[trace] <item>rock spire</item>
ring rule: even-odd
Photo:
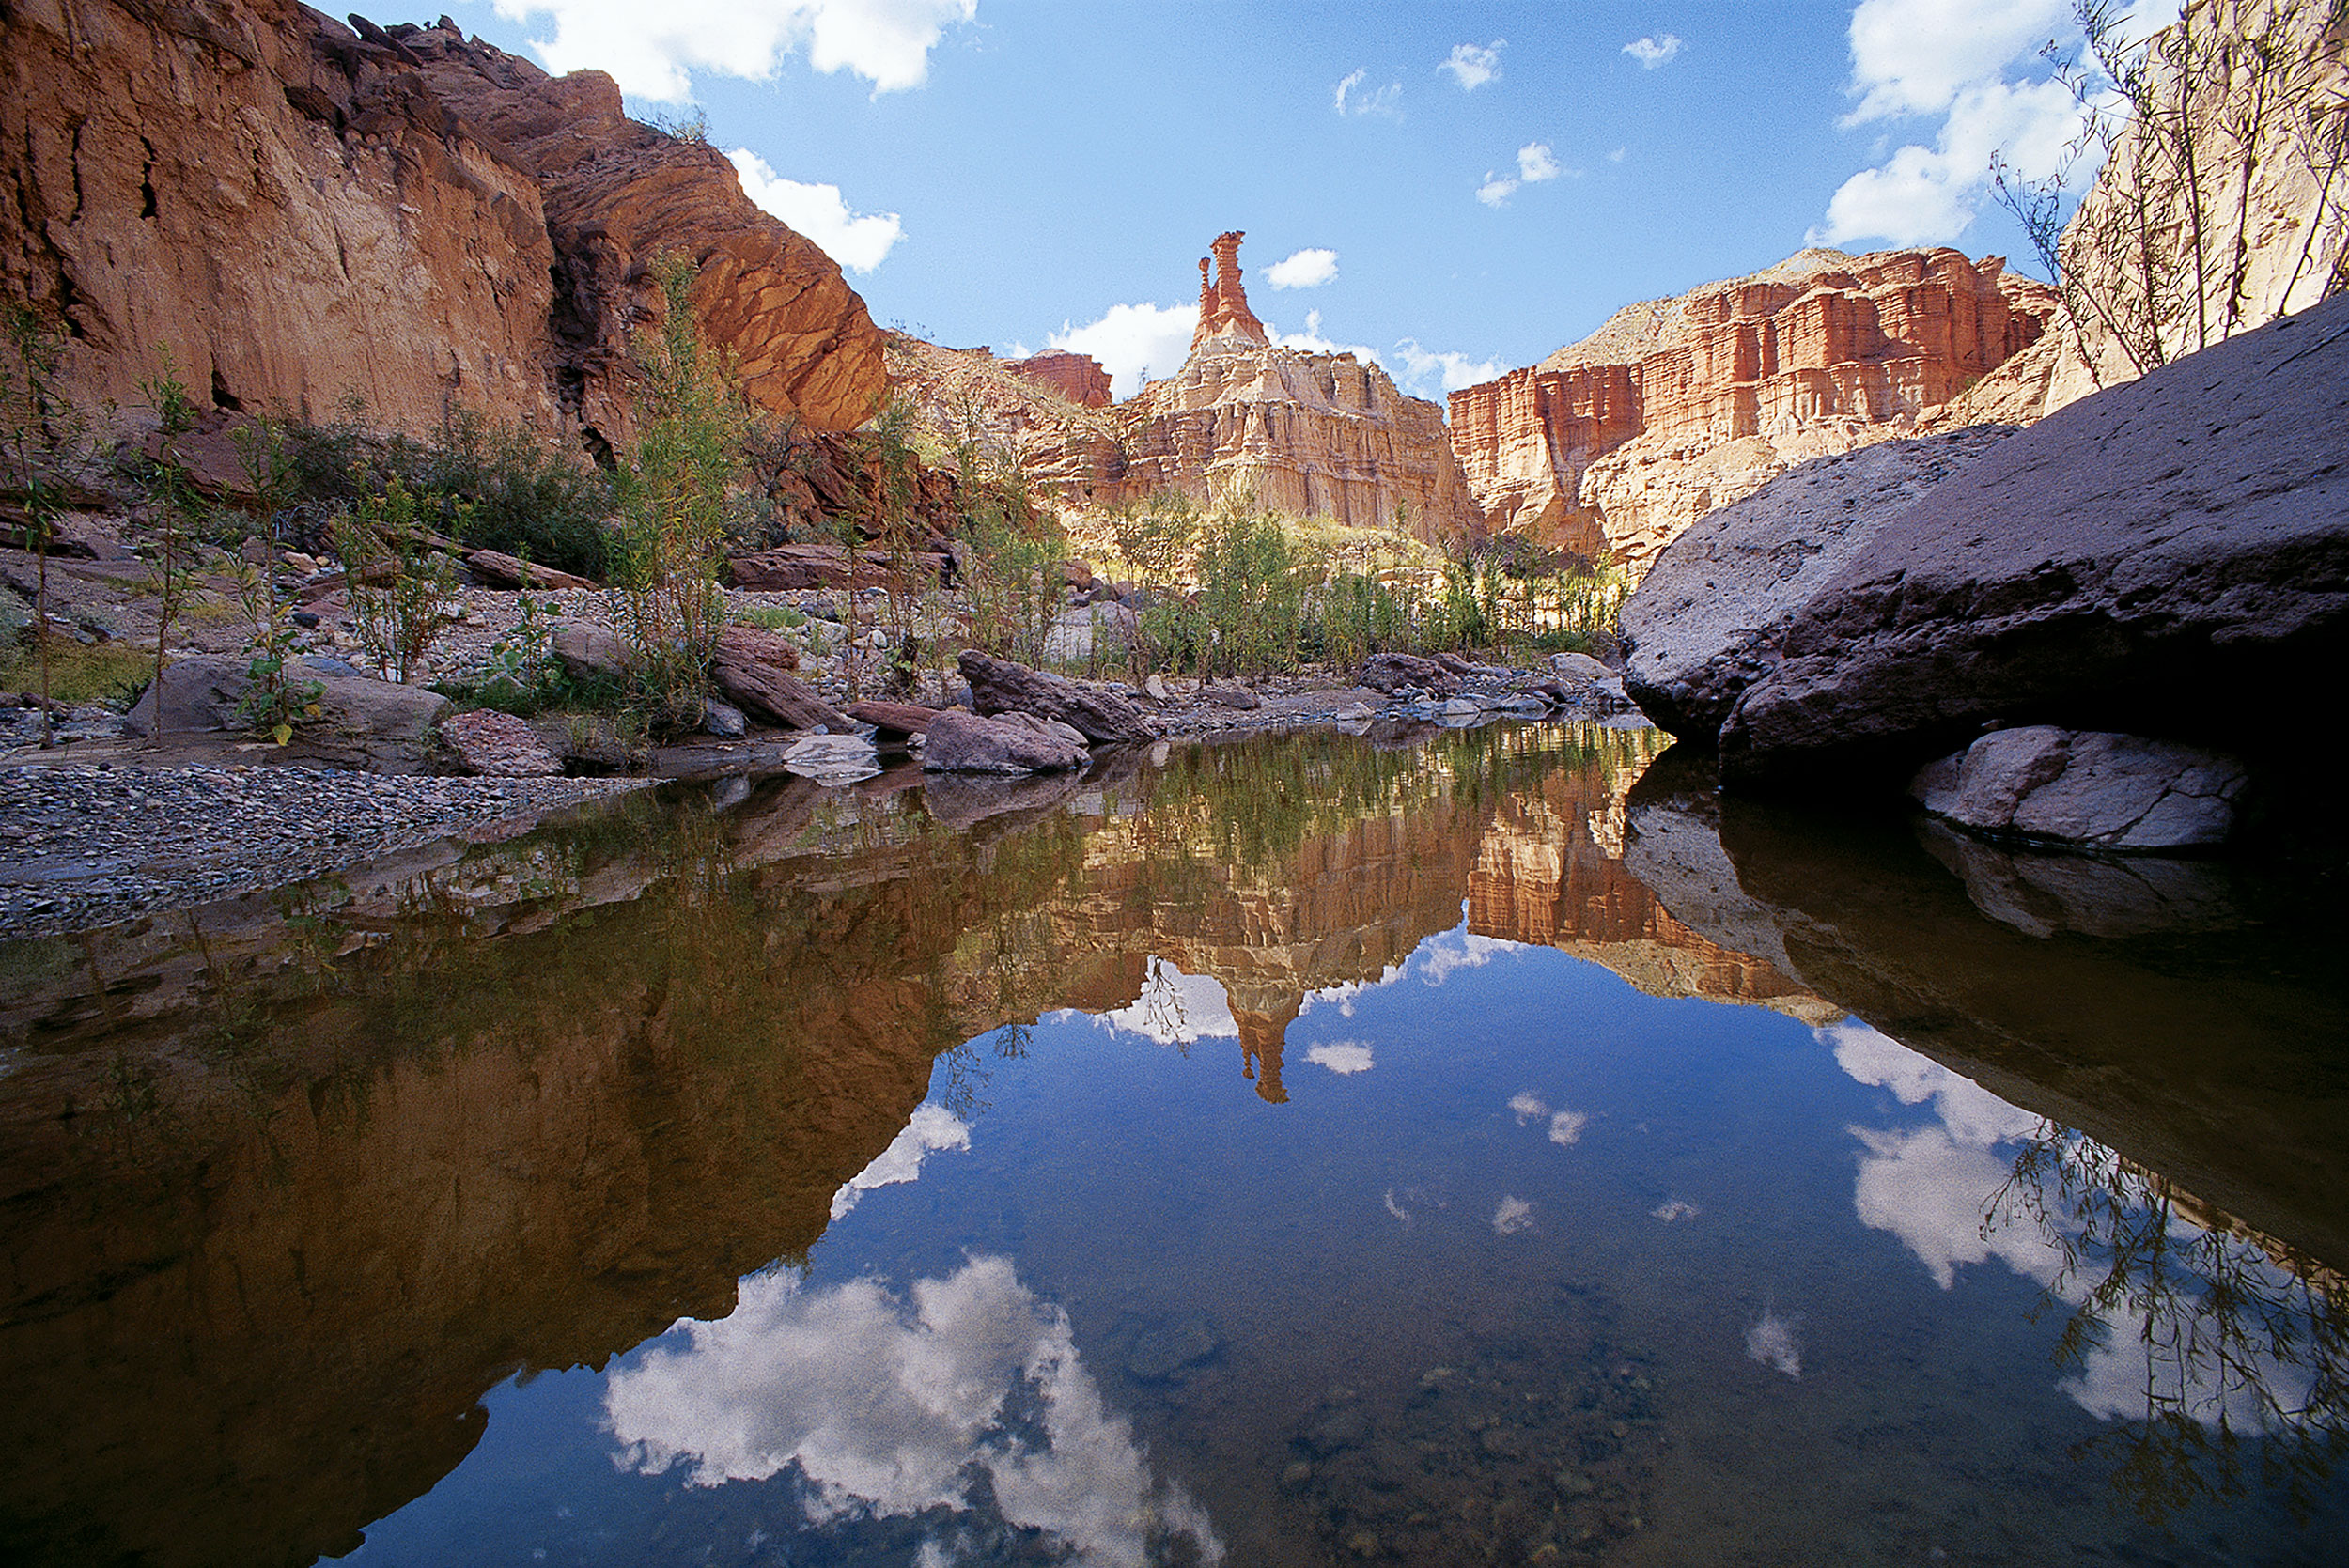
[[[1242,284],[1237,254],[1245,231],[1228,231],[1217,237],[1211,243],[1213,277],[1210,281],[1210,258],[1203,257],[1199,262],[1201,287],[1197,324],[1191,345],[1194,353],[1212,341],[1231,338],[1237,345],[1262,348],[1269,346],[1268,334],[1249,306]]]

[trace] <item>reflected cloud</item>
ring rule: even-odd
[[[1750,1358],[1793,1379],[1798,1379],[1801,1372],[1801,1358],[1798,1332],[1800,1314],[1783,1316],[1766,1309],[1760,1320],[1750,1328],[1746,1336],[1746,1350]]]
[[[1343,1077],[1371,1070],[1374,1065],[1373,1048],[1369,1043],[1361,1041],[1339,1041],[1317,1044],[1307,1049],[1306,1060]]]
[[[1299,1017],[1319,1005],[1335,1005],[1341,1017],[1353,1017],[1357,1000],[1364,993],[1391,986],[1403,978],[1406,969],[1404,964],[1386,965],[1377,979],[1345,982],[1307,992],[1299,999]]]
[[[2061,1266],[2059,1255],[2038,1234],[2013,1227],[1991,1231],[1983,1225],[1984,1209],[2012,1177],[2012,1161],[1984,1146],[1958,1140],[1943,1126],[1899,1132],[1854,1126],[1847,1129],[1867,1150],[1860,1161],[1854,1203],[1862,1224],[1892,1234],[1923,1264],[1940,1289],[1952,1289],[1957,1265],[1983,1263],[1994,1257],[2043,1285],[2052,1282]]]
[[[1387,1212],[1400,1222],[1408,1226],[1412,1220],[1412,1215],[1397,1203],[1393,1189],[1388,1188],[1384,1195],[1384,1206]]]
[[[1692,1220],[1700,1216],[1702,1211],[1698,1206],[1674,1197],[1669,1199],[1651,1212],[1653,1216],[1668,1225],[1685,1219]]]
[[[947,1278],[916,1280],[904,1301],[872,1279],[811,1292],[782,1271],[745,1280],[737,1310],[723,1321],[684,1324],[685,1348],[656,1347],[608,1379],[604,1414],[620,1468],[654,1476],[680,1467],[694,1487],[770,1479],[796,1467],[810,1523],[991,1507],[1011,1526],[1046,1531],[1085,1565],[1141,1568],[1175,1537],[1190,1537],[1204,1562],[1220,1562],[1224,1550],[1204,1512],[1178,1484],[1157,1483],[1126,1418],[1111,1414],[1079,1357],[1066,1314],[1021,1285],[1008,1258],[977,1256]]]
[[[1529,1202],[1513,1196],[1503,1196],[1490,1222],[1497,1233],[1504,1236],[1518,1234],[1532,1228],[1533,1224],[1532,1205]]]
[[[1563,1146],[1576,1145],[1592,1118],[1589,1113],[1562,1109],[1554,1111],[1541,1097],[1529,1090],[1512,1096],[1507,1105],[1520,1126],[1546,1116],[1548,1120],[1548,1137],[1551,1142]]]
[[[1189,975],[1155,955],[1148,960],[1142,993],[1129,1006],[1095,1016],[1096,1024],[1114,1031],[1140,1034],[1164,1045],[1187,1046],[1204,1038],[1237,1038],[1239,1032],[1224,986],[1211,975]]]
[[[926,1103],[917,1109],[907,1125],[882,1153],[835,1192],[831,1204],[831,1219],[836,1222],[854,1209],[864,1192],[879,1187],[913,1182],[929,1154],[952,1150],[966,1152],[970,1149],[970,1126],[941,1107]]]
[[[1520,1126],[1534,1118],[1548,1114],[1548,1108],[1541,1098],[1530,1091],[1524,1091],[1513,1096],[1508,1103],[1508,1108],[1515,1115]]]
[[[1478,936],[1461,929],[1428,939],[1412,956],[1422,982],[1431,986],[1440,986],[1454,971],[1483,967],[1498,955],[1518,949],[1520,944],[1499,939]]]
[[[2042,1125],[2040,1118],[2015,1106],[1930,1059],[1905,1047],[1857,1019],[1847,1018],[1813,1032],[1833,1050],[1839,1067],[1859,1082],[1888,1089],[1905,1105],[1921,1105],[1931,1099],[1945,1127],[1955,1141],[1981,1147],[2029,1136]]]

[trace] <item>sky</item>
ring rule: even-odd
[[[1376,357],[1408,391],[1430,397],[1528,364],[1592,332],[1620,306],[1768,267],[1806,245],[1950,244],[2036,272],[2026,239],[1986,190],[1994,150],[2031,177],[2058,173],[2077,111],[2040,49],[2075,32],[2071,0],[1822,0],[1793,4],[1347,4],[1266,0],[469,0],[451,13],[466,30],[555,70],[607,70],[639,118],[707,116],[710,142],[733,157],[749,194],[840,260],[877,321],[952,347],[1090,351],[1112,370],[1118,396],[1179,367],[1190,333],[1199,259],[1219,232],[1239,228],[1251,304],[1283,341]]]

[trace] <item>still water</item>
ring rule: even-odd
[[[797,780],[664,794],[501,841],[447,844],[347,877],[73,939],[0,946],[1,1557],[39,1562],[461,1564],[2341,1562],[2349,1560],[2349,1001],[2333,890],[2208,868],[2105,867],[2010,857],[1918,829],[1719,802],[1652,732],[1533,725],[1399,739],[1286,738],[1124,756],[1086,779],[986,787],[894,773],[829,796]]]

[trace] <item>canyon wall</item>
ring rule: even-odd
[[[1491,530],[1589,555],[1609,552],[1637,572],[1688,522],[1755,489],[1795,463],[1898,435],[2039,338],[2056,306],[2052,289],[2006,272],[1999,257],[1973,261],[1950,249],[1847,254],[1811,249],[1766,272],[1620,310],[1597,333],[1524,370],[1451,394],[1451,442]]]
[[[1149,383],[1122,404],[1072,408],[1065,387],[1025,388],[1019,365],[1004,365],[981,350],[952,350],[905,338],[896,345],[892,368],[931,427],[955,438],[977,428],[1011,455],[1048,498],[1082,518],[1173,490],[1206,505],[1245,494],[1263,508],[1299,518],[1320,516],[1352,528],[1403,528],[1423,539],[1455,543],[1478,536],[1484,520],[1448,437],[1440,406],[1404,395],[1381,367],[1352,356],[1278,348],[1248,304],[1237,259],[1240,232],[1217,237],[1211,259],[1201,259],[1200,312],[1190,354],[1177,375]]]
[[[693,303],[712,338],[737,356],[759,402],[829,428],[858,423],[885,391],[879,335],[834,263],[748,201],[723,156],[625,119],[611,79],[587,71],[558,79],[447,27],[347,28],[288,0],[214,0],[199,7],[117,0],[37,0],[0,14],[0,285],[68,334],[67,389],[86,404],[145,405],[140,384],[170,362],[198,401],[225,411],[279,408],[324,419],[356,396],[374,424],[423,430],[459,406],[543,429],[626,439],[630,327],[660,307],[646,268],[661,251],[679,251],[696,269]]]
[[[1089,355],[1054,351],[1004,363],[1004,368],[1082,408],[1104,409],[1112,401],[1111,379],[1105,368]]]

